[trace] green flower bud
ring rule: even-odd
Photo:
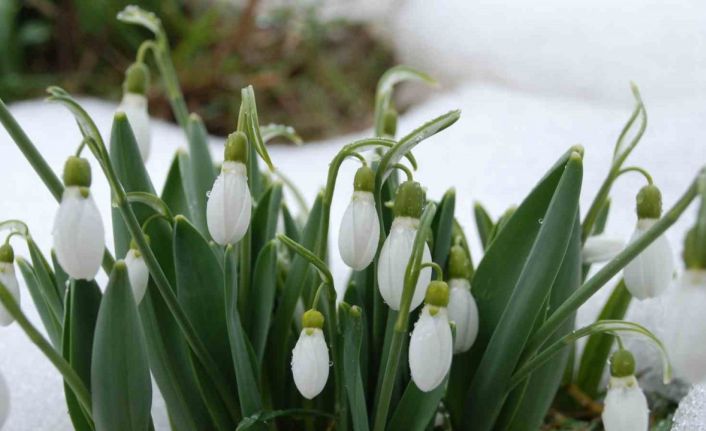
[[[7,263],[13,263],[14,261],[14,252],[12,246],[9,244],[3,244],[0,248],[0,262]]]
[[[635,361],[634,357],[630,351],[623,349],[619,349],[611,355],[610,364],[611,377],[628,377],[634,375],[635,371]]]
[[[419,219],[422,213],[426,198],[425,193],[420,184],[414,181],[406,181],[399,186],[395,200],[393,209],[395,217],[409,217]]]
[[[358,191],[373,192],[375,180],[375,173],[370,167],[366,166],[361,166],[357,171],[354,178],[354,191]]]
[[[302,319],[302,323],[304,328],[315,328],[319,329],[323,328],[324,321],[324,317],[322,313],[314,309],[310,309],[303,314]]]
[[[693,227],[687,232],[684,243],[683,259],[685,264],[686,269],[706,269],[706,243],[698,243],[697,227]]]
[[[384,135],[394,137],[396,134],[397,128],[397,124],[398,116],[396,110],[392,108],[385,111],[383,122],[383,131]]]
[[[224,152],[224,161],[234,161],[246,163],[248,158],[248,141],[247,137],[243,132],[237,131],[229,135],[226,142]]]
[[[432,306],[437,307],[447,307],[449,300],[449,288],[446,282],[437,280],[434,280],[430,282],[425,295],[425,303]]]
[[[150,75],[149,70],[144,63],[134,63],[126,70],[125,79],[123,83],[123,89],[124,93],[132,93],[145,95],[149,87]]]
[[[466,279],[470,278],[471,273],[470,260],[468,257],[466,252],[462,246],[458,245],[451,246],[448,262],[448,271],[449,279],[461,278]]]
[[[64,166],[63,178],[65,186],[76,186],[84,188],[90,187],[91,183],[91,169],[87,159],[71,156],[67,160]]]
[[[636,199],[636,211],[639,219],[656,219],[661,216],[662,208],[662,199],[660,190],[654,185],[647,185],[638,192]]]

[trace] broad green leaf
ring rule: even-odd
[[[300,242],[301,240],[301,230],[299,225],[289,210],[289,208],[286,204],[282,204],[282,211],[284,226],[285,234],[289,237],[295,241]]]
[[[526,260],[522,260],[522,268],[516,282],[510,287],[496,284],[496,290],[511,289],[512,293],[502,312],[475,373],[466,402],[469,407],[464,424],[480,431],[489,430],[493,427],[508,393],[510,379],[533,328],[534,323],[540,315],[542,307],[559,272],[561,262],[565,255],[572,235],[581,187],[582,171],[582,161],[578,152],[573,152],[568,160],[545,213],[529,222],[541,225]],[[509,219],[506,227],[500,231],[497,241],[505,234],[512,221],[518,219],[516,214]],[[517,259],[517,255],[505,255],[503,261]]]
[[[278,183],[273,183],[265,192],[259,201],[252,218],[250,229],[252,236],[252,253],[254,257],[257,257],[264,245],[274,238],[282,204],[282,185]]]
[[[58,322],[62,322],[64,313],[63,306],[63,298],[59,291],[52,269],[37,245],[32,238],[28,238],[27,243],[38,285],[47,304],[54,317]]]
[[[454,221],[455,201],[455,189],[450,189],[444,195],[439,204],[439,209],[432,224],[433,238],[433,245],[432,260],[441,266],[442,270],[446,268],[446,262],[452,243],[452,234]]]
[[[362,331],[362,312],[360,308],[355,306],[351,307],[347,303],[342,303],[339,307],[339,313],[343,330],[343,359],[344,379],[353,425],[354,431],[367,431],[369,427],[364,385],[362,380],[360,363],[361,357]]]
[[[334,419],[334,416],[324,411],[311,410],[307,409],[289,409],[287,410],[281,410],[261,412],[245,418],[238,424],[236,431],[245,431],[257,424],[263,424],[278,418],[290,416],[295,417],[301,416],[302,417],[313,416],[331,419]]]
[[[479,308],[479,333],[471,351],[454,356],[446,400],[446,404],[456,429],[461,427],[461,421],[466,415],[464,404],[473,375],[495,328],[498,324],[506,305],[509,301],[521,271],[534,243],[540,228],[539,220],[544,217],[555,190],[564,170],[570,152],[567,152],[553,165],[520,205],[499,236],[488,248],[477,268],[472,281],[472,292]]]
[[[254,272],[251,311],[249,320],[244,322],[256,356],[259,364],[263,359],[274,306],[277,283],[277,274],[276,270],[277,258],[277,242],[271,241],[264,246],[260,252],[255,265]]]
[[[72,280],[67,293],[65,312],[64,327],[62,342],[62,355],[75,371],[87,387],[91,388],[91,364],[96,323],[102,295],[95,281]],[[64,383],[64,390],[70,417],[76,430],[94,430],[94,424],[89,414],[83,410],[70,387]]]
[[[170,166],[161,196],[162,200],[168,204],[173,214],[181,214],[186,216],[190,216],[181,176],[180,159],[177,152]]]
[[[191,114],[188,123],[188,139],[189,147],[188,168],[189,175],[182,175],[182,180],[191,184],[184,184],[187,198],[190,202],[188,207],[192,208],[191,219],[195,225],[204,236],[209,237],[206,222],[206,210],[207,196],[213,185],[216,178],[216,173],[209,149],[207,132],[201,119],[195,114]]]
[[[426,74],[404,65],[398,65],[386,71],[379,80],[376,91],[374,118],[375,136],[382,136],[384,129],[384,122],[385,114],[392,102],[392,93],[395,85],[405,81],[421,81],[431,85],[436,83],[434,79]]]
[[[142,431],[147,429],[151,421],[150,412],[152,400],[152,391],[146,344],[139,315],[129,282],[126,265],[122,262],[116,262],[98,312],[92,356],[91,380],[93,415],[97,431]]]
[[[62,329],[63,325],[56,317],[56,316],[51,310],[45,298],[36,275],[34,268],[25,260],[21,257],[17,255],[16,261],[24,279],[31,296],[34,304],[50,339],[54,347],[59,350],[61,346]]]
[[[185,200],[188,209],[187,214],[183,214],[190,220],[198,220],[196,226],[200,230],[200,226],[206,227],[206,218],[205,211],[201,214],[201,208],[199,205],[199,191],[196,186],[196,182],[193,177],[193,173],[190,168],[192,164],[189,153],[178,151],[177,156],[179,160],[178,166],[180,171],[180,176],[184,193]]]
[[[262,410],[262,402],[258,382],[257,364],[252,347],[243,327],[238,309],[238,285],[237,260],[232,246],[226,247],[224,262],[225,266],[224,273],[224,299],[226,306],[227,325],[233,361],[237,382],[237,389],[243,416],[249,416]]]
[[[604,369],[614,343],[614,336],[610,334],[593,334],[589,338],[585,345],[576,379],[576,384],[589,396],[596,397],[599,392],[599,387],[603,374]],[[603,308],[597,320],[619,320],[623,318],[631,302],[632,296],[627,289],[622,279],[616,286]]]
[[[491,233],[494,227],[494,223],[492,219],[487,211],[480,202],[475,202],[474,207],[474,216],[478,233],[480,238],[481,244],[485,250],[489,246]]]
[[[421,431],[426,430],[429,424],[433,422],[440,403],[445,394],[447,386],[448,375],[441,384],[435,389],[429,392],[422,392],[411,380],[408,384],[390,420],[388,427],[391,430],[398,430]]]
[[[51,258],[52,264],[54,271],[55,278],[58,289],[62,298],[65,298],[66,291],[68,286],[69,277],[61,267],[56,257],[55,251],[52,248],[51,253]]]

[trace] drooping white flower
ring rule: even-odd
[[[133,295],[136,303],[139,305],[145,295],[149,279],[149,271],[142,255],[136,248],[130,248],[124,259],[128,272],[128,277],[133,291]]]
[[[590,264],[602,262],[610,260],[623,250],[625,243],[620,239],[603,235],[597,235],[588,237],[583,247],[582,254],[582,259],[584,264]]]
[[[15,272],[14,265],[14,253],[10,244],[6,244],[0,247],[0,281],[10,293],[19,306],[20,302],[20,295],[19,286]],[[0,326],[7,326],[14,322],[14,318],[7,310],[1,302],[0,305]],[[2,421],[0,416],[0,426]]]
[[[291,366],[295,384],[299,392],[307,399],[312,399],[324,389],[329,375],[329,353],[322,329],[324,319],[322,314],[315,310],[308,310],[302,317],[303,327],[298,340],[293,350]]]
[[[339,251],[344,262],[353,269],[358,271],[367,267],[372,261],[377,250],[380,232],[380,228],[372,190],[374,182],[374,172],[368,166],[363,166],[357,171],[354,182],[354,192],[351,200],[344,214],[339,231]]]
[[[0,374],[0,429],[2,429],[9,415],[10,409],[10,395],[9,390],[1,372]]]
[[[646,398],[634,375],[635,365],[632,353],[622,349],[615,352],[611,359],[611,376],[607,393],[605,398],[602,416],[603,424],[606,431],[647,431],[649,422],[649,411]]]
[[[448,312],[449,320],[453,321],[456,325],[456,335],[454,341],[454,353],[460,353],[468,351],[472,346],[476,339],[479,327],[479,317],[477,305],[470,291],[470,284],[467,279],[456,278],[449,280],[450,294],[448,308]]]
[[[58,262],[64,270],[71,278],[91,280],[96,276],[101,264],[105,246],[105,235],[103,223],[98,209],[90,193],[90,168],[86,160],[71,156],[65,165],[64,180],[66,186],[53,226],[53,245]]]
[[[663,340],[667,349],[676,376],[692,384],[706,382],[706,270],[696,269],[687,269],[682,276],[677,287],[668,293],[664,299],[665,315],[663,325]]]
[[[136,93],[125,93],[117,110],[125,113],[134,135],[143,161],[147,161],[151,151],[151,139],[150,120],[148,110],[148,102],[145,95]]]
[[[419,220],[411,217],[396,217],[393,221],[389,235],[385,240],[380,255],[378,265],[378,282],[382,298],[391,309],[399,311],[403,292],[405,272],[411,256],[413,244],[418,230]],[[411,303],[411,309],[418,307],[423,301],[425,289],[431,279],[431,268],[424,268],[420,271]],[[431,255],[428,245],[424,244],[422,262],[431,261]]]
[[[412,379],[417,387],[424,392],[432,391],[442,383],[450,368],[453,354],[453,338],[448,317],[446,306],[449,300],[448,286],[443,281],[432,281],[429,285],[424,306],[418,320],[415,324],[410,340],[408,357]]]
[[[640,300],[659,296],[666,290],[671,283],[674,271],[673,254],[668,240],[665,235],[661,235],[630,262],[625,267],[623,273],[625,283],[632,296]],[[640,219],[630,241],[633,242],[642,235],[655,223],[658,219]]]

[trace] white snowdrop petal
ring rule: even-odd
[[[12,263],[4,262],[0,262],[0,280],[18,304],[20,304],[20,293],[18,281],[15,272],[14,266]],[[14,319],[2,304],[0,304],[0,326],[7,326],[14,322]]]
[[[10,395],[9,390],[1,372],[0,374],[0,429],[2,429],[9,415],[10,409]]]
[[[449,282],[450,292],[449,297],[448,312],[449,320],[456,324],[456,335],[454,341],[454,353],[460,353],[468,351],[472,346],[476,339],[478,333],[479,323],[479,317],[477,305],[470,291],[470,283],[465,279],[451,279]]]
[[[599,235],[595,236],[590,236],[586,241],[583,247],[582,254],[582,259],[584,264],[591,264],[610,260],[623,250],[625,244],[621,239],[611,237],[604,235]]]
[[[663,340],[667,349],[676,377],[694,385],[706,381],[706,271],[687,270],[683,275],[678,286],[665,297],[665,315],[663,325]]]
[[[291,366],[295,384],[300,393],[307,399],[311,399],[318,395],[325,387],[329,373],[329,355],[324,336],[322,330],[309,328],[312,332],[311,335],[307,334],[307,329],[302,330],[299,338],[293,350]]]
[[[105,235],[103,223],[97,207],[91,195],[83,198],[78,187],[66,187],[61,203],[55,218],[53,230],[53,246],[60,265],[71,278],[91,280],[95,277],[101,265],[105,244]]]
[[[604,404],[604,410],[602,416],[604,427],[606,431],[645,431],[648,429],[649,415],[649,411],[646,398],[643,392],[640,388],[634,376],[620,378],[612,377],[610,381],[610,386],[607,393]]]
[[[138,250],[130,249],[126,255],[124,260],[127,267],[128,277],[133,291],[133,295],[136,303],[139,305],[145,295],[149,280],[149,271],[145,262]]]
[[[666,237],[661,235],[625,267],[623,273],[626,286],[634,297],[641,300],[658,296],[664,292],[671,283],[674,269],[673,257],[670,245]],[[653,219],[643,219],[638,221],[637,227],[630,241],[633,242],[657,221]]]
[[[340,227],[338,244],[342,260],[351,268],[358,271],[364,269],[372,262],[376,251],[380,233],[379,223],[375,207],[373,194],[369,192],[356,191],[344,214]]]
[[[125,93],[117,111],[124,112],[130,125],[138,145],[142,160],[146,162],[149,156],[151,149],[151,140],[150,121],[147,107],[148,105],[145,95],[134,93]]]
[[[378,266],[378,282],[381,295],[388,306],[394,310],[399,310],[404,284],[404,275],[411,255],[412,249],[418,226],[418,220],[406,217],[397,217],[393,222],[390,234],[386,239],[381,250]],[[418,307],[423,301],[427,286],[431,280],[431,268],[425,268],[420,271],[411,304],[411,309]],[[422,262],[431,262],[431,255],[427,244],[425,244],[423,253]]]
[[[453,352],[453,340],[446,309],[439,308],[438,313],[432,317],[429,311],[429,306],[425,306],[412,332],[409,348],[409,364],[412,378],[416,386],[424,392],[428,392],[436,388],[443,380],[450,369]]]
[[[241,240],[247,231],[250,223],[252,206],[252,201],[247,181],[246,168],[243,163],[227,161],[223,163],[222,171],[215,181],[207,202],[207,225],[212,238],[220,245],[234,244]]]

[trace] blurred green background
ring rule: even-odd
[[[5,102],[43,96],[47,85],[59,84],[72,93],[119,100],[124,69],[134,60],[139,44],[151,35],[145,30],[118,22],[114,16],[127,5],[134,2],[160,16],[170,39],[174,61],[190,110],[201,114],[210,133],[226,134],[234,129],[239,103],[240,88],[248,84],[255,85],[262,124],[273,122],[294,126],[304,139],[314,139],[357,130],[370,126],[376,81],[385,70],[394,64],[392,50],[374,35],[366,25],[342,20],[322,20],[315,6],[290,6],[264,9],[259,1],[223,2],[189,0],[143,1],[103,0],[0,0],[0,96]],[[172,120],[156,69],[152,66],[153,84],[149,94],[151,115]]]

